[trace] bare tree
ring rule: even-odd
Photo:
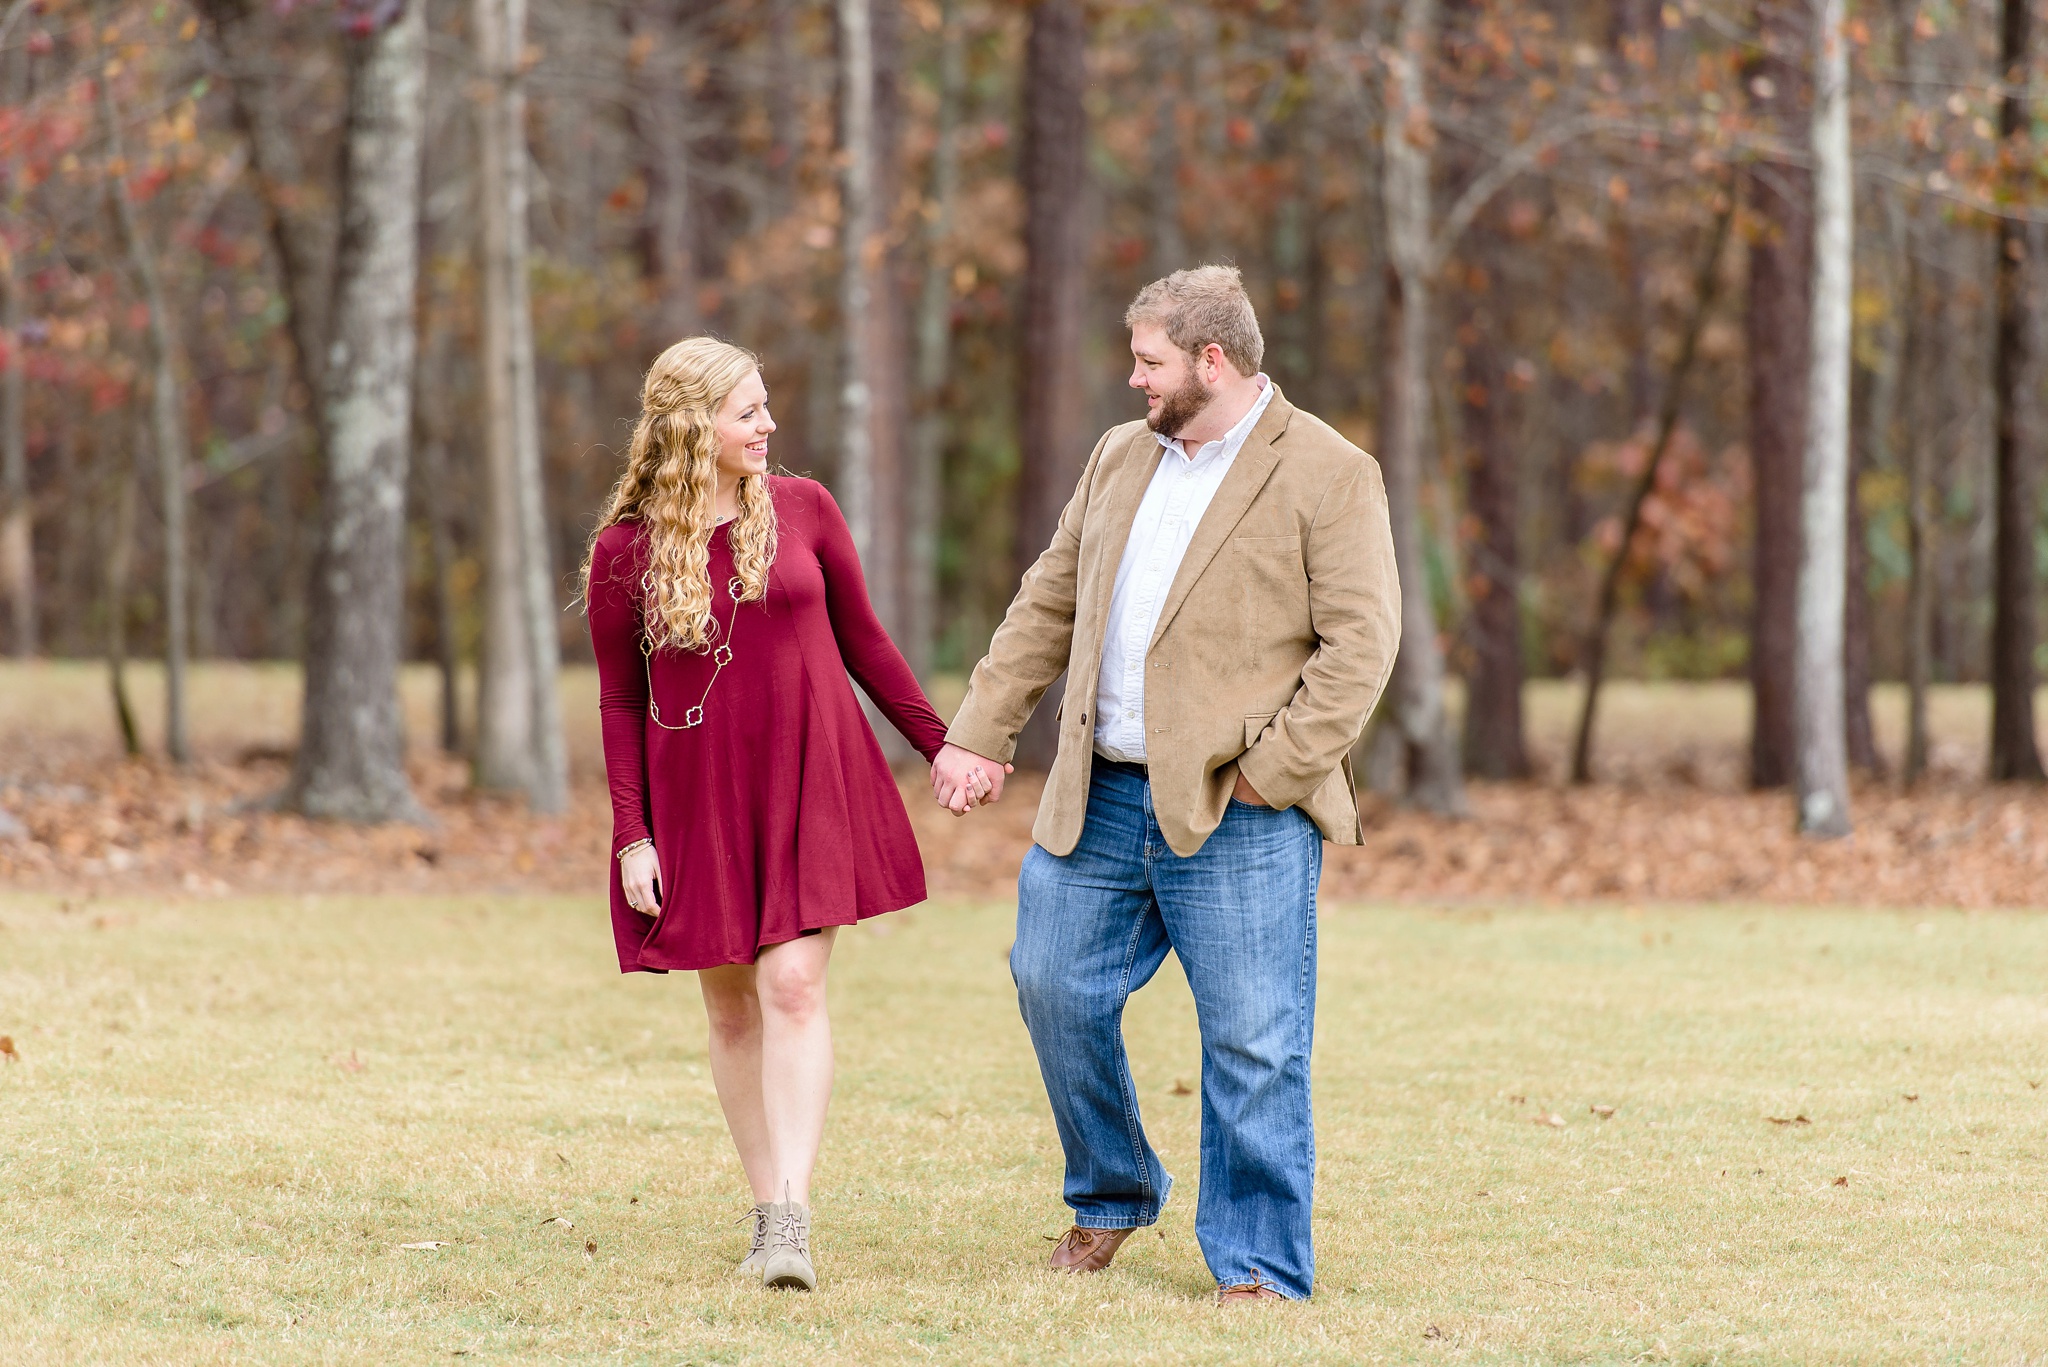
[[[23,285],[15,257],[13,235],[0,231],[0,345],[5,347],[0,360],[0,585],[9,597],[12,652],[19,658],[33,657],[38,647],[35,570],[33,551],[33,514],[26,453],[25,428],[26,414]],[[19,104],[28,96],[27,49],[19,44],[0,52],[0,103]],[[24,207],[22,185],[11,162],[0,163],[0,186],[8,218],[20,223]]]
[[[676,2],[622,6],[621,17],[629,32],[627,121],[635,140],[646,197],[637,236],[656,335],[662,346],[694,333],[699,325],[696,298],[698,284],[692,230],[689,141],[691,101],[682,71]]]
[[[263,208],[286,299],[298,377],[310,395],[322,395],[340,218],[336,211],[329,182],[338,180],[325,165],[308,171],[297,141],[298,120],[288,117],[277,57],[281,40],[274,8],[260,0],[195,0],[195,7],[211,22],[231,97],[232,117],[249,145],[253,185]],[[315,418],[316,456],[324,460],[324,419]]]
[[[482,786],[524,789],[534,810],[555,814],[566,806],[566,758],[558,691],[560,643],[543,488],[528,257],[528,192],[524,86],[525,0],[474,0],[471,35],[482,80],[477,106],[482,295],[482,376],[486,501],[486,628],[480,683],[476,777]]]
[[[1752,693],[1751,782],[1757,788],[1785,787],[1794,777],[1793,666],[1796,633],[1796,589],[1800,559],[1800,503],[1809,363],[1813,234],[1812,171],[1790,161],[1763,161],[1748,176],[1751,210],[1757,224],[1749,253],[1749,302],[1746,322],[1750,376],[1750,448],[1754,474],[1753,622],[1749,638]],[[1761,113],[1786,126],[1809,106],[1808,81],[1802,57],[1807,30],[1786,11],[1788,2],[1760,6],[1759,56],[1751,66],[1749,84]]]
[[[141,755],[140,736],[128,690],[126,674],[129,591],[139,496],[138,466],[148,445],[148,424],[138,409],[132,416],[134,439],[124,460],[120,442],[101,442],[102,450],[111,462],[114,485],[112,517],[103,551],[104,575],[101,589],[107,624],[105,646],[110,694],[125,756],[132,759]]]
[[[301,742],[286,802],[309,815],[365,822],[419,816],[404,765],[404,734],[397,693],[403,618],[402,548],[414,354],[414,315],[427,44],[424,2],[409,0],[392,15],[365,13],[347,41],[347,94],[342,210],[323,398],[327,462],[317,563],[311,587]]]
[[[939,0],[938,100],[935,123],[928,210],[923,243],[925,258],[916,316],[918,410],[912,431],[904,477],[905,545],[901,645],[911,666],[922,678],[929,674],[938,618],[938,545],[942,510],[943,458],[946,423],[944,404],[950,369],[953,290],[952,236],[960,185],[959,131],[965,84],[965,35],[957,0]]]
[[[1601,581],[1594,620],[1581,652],[1581,666],[1586,676],[1571,765],[1571,780],[1575,785],[1592,783],[1592,742],[1599,695],[1603,683],[1608,639],[1619,603],[1620,586],[1649,499],[1676,430],[1682,406],[1685,384],[1697,358],[1699,343],[1715,299],[1719,279],[1718,266],[1736,209],[1733,191],[1724,197],[1694,281],[1694,309],[1664,387],[1652,445],[1625,515],[1618,545]]]
[[[165,742],[167,755],[178,764],[189,760],[186,701],[189,618],[187,519],[187,436],[178,376],[178,346],[153,247],[147,239],[127,185],[124,141],[111,81],[100,80],[100,108],[108,149],[107,185],[128,257],[143,292],[150,340],[153,437],[158,459],[164,533],[163,578],[166,684]]]
[[[1387,489],[1402,599],[1403,636],[1389,685],[1389,713],[1378,726],[1368,770],[1377,789],[1404,793],[1415,806],[1441,814],[1462,815],[1466,809],[1463,780],[1444,702],[1445,664],[1435,625],[1421,531],[1422,456],[1429,405],[1428,356],[1431,283],[1440,256],[1432,240],[1431,149],[1434,138],[1423,68],[1435,46],[1437,21],[1434,0],[1401,0],[1397,44],[1382,53],[1387,69],[1382,139],[1383,171],[1381,188],[1386,224],[1388,311],[1383,364],[1382,429],[1379,454]]]
[[[1467,633],[1472,652],[1463,729],[1462,758],[1466,773],[1496,779],[1528,778],[1530,765],[1524,738],[1519,529],[1520,445],[1510,427],[1508,380],[1501,347],[1502,320],[1492,297],[1489,273],[1479,268],[1467,285],[1462,352],[1461,421],[1465,449],[1466,505],[1474,526]]]
[[[1084,104],[1087,40],[1085,17],[1078,0],[1042,0],[1032,9],[1024,78],[1025,110],[1019,172],[1024,194],[1026,266],[1022,305],[1020,412],[1021,444],[1015,551],[1020,574],[1050,544],[1061,510],[1072,495],[1087,454],[1085,385],[1082,367],[1087,246],[1084,195],[1088,126]],[[1019,739],[1019,764],[1048,767],[1058,749],[1053,715],[1064,684],[1050,688]]]
[[[0,235],[0,335],[6,352],[0,359],[0,581],[10,599],[11,648],[16,657],[29,658],[37,652],[37,617],[33,547],[33,515],[25,445],[25,364],[22,353],[24,312],[20,301],[24,290],[9,241]]]
[[[840,410],[841,448],[839,476],[840,496],[857,551],[865,563],[876,548],[875,446],[873,428],[874,395],[869,382],[866,324],[871,315],[877,290],[876,269],[882,246],[882,211],[875,188],[875,74],[872,0],[836,0],[839,51],[841,172],[841,267],[839,298],[842,337]]]
[[[1995,298],[1996,320],[1992,378],[1995,403],[1996,539],[1993,555],[1994,614],[1991,645],[1992,727],[1989,771],[1993,781],[2044,781],[2045,775],[2034,730],[2035,536],[2039,524],[2038,457],[2025,397],[2033,376],[2030,367],[2030,258],[2033,248],[2028,224],[2016,215],[1998,218]],[[2002,0],[2000,136],[2023,165],[2028,157],[2032,0]]]
[[[1804,834],[1830,839],[1851,831],[1845,745],[1844,620],[1847,550],[1854,231],[1853,178],[1844,0],[1814,0],[1814,95],[1810,152],[1814,173],[1814,264],[1806,444],[1801,512],[1802,548],[1798,581],[1794,692],[1798,824]]]

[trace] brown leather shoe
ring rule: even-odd
[[[1117,1229],[1094,1229],[1074,1225],[1060,1238],[1050,1256],[1049,1268],[1054,1271],[1078,1273],[1100,1271],[1108,1266],[1122,1243],[1135,1231],[1131,1228]]]
[[[1217,1292],[1218,1305],[1224,1305],[1265,1301],[1282,1301],[1288,1299],[1269,1283],[1255,1282],[1230,1285],[1219,1285]]]

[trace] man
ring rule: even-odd
[[[1103,1269],[1133,1229],[1154,1224],[1172,1189],[1141,1123],[1120,1029],[1124,1004],[1174,950],[1195,995],[1202,1041],[1201,1189],[1194,1228],[1223,1302],[1308,1297],[1314,1284],[1311,1227],[1314,1149],[1309,1072],[1315,997],[1315,904],[1323,839],[1354,845],[1362,838],[1348,756],[1390,672],[1399,639],[1399,596],[1384,487],[1376,463],[1325,424],[1292,406],[1259,370],[1264,341],[1236,270],[1212,265],[1175,273],[1142,289],[1125,316],[1147,418],[1112,429],[1097,443],[1049,546],[1032,567],[981,663],[933,767],[934,796],[956,812],[996,798],[1018,735],[1040,696],[1065,669],[1058,747],[1021,875],[1012,970],[1063,1145],[1073,1226],[1051,1255],[1056,1270]]]

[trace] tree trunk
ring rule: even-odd
[[[420,455],[417,471],[420,506],[427,533],[432,587],[435,650],[439,681],[439,732],[441,749],[451,755],[461,751],[457,617],[453,580],[455,551],[451,520],[447,443],[449,426],[445,398],[452,381],[448,364],[450,329],[441,314],[445,301],[431,300],[429,316],[420,326],[422,351],[415,388],[414,419]],[[430,258],[431,233],[422,233],[422,259]]]
[[[2025,220],[2015,216],[1998,220],[1995,297],[1996,307],[1993,378],[1995,404],[1996,540],[1993,554],[1994,608],[1990,666],[1993,711],[1989,770],[1992,781],[2044,781],[2034,722],[2035,574],[2035,530],[2038,524],[2038,461],[2027,398],[2030,382],[2030,234]],[[2002,0],[2000,133],[2014,164],[2028,165],[2031,0]]]
[[[631,67],[630,96],[624,108],[633,134],[646,195],[637,236],[642,272],[650,300],[654,336],[650,350],[657,350],[696,332],[700,322],[696,305],[697,281],[691,215],[688,95],[670,6],[633,6],[621,12],[637,51],[644,46],[648,52]]]
[[[143,291],[151,347],[153,436],[158,458],[164,532],[163,597],[165,606],[166,752],[175,764],[189,760],[186,714],[188,635],[187,445],[180,389],[177,378],[177,346],[153,248],[147,241],[126,182],[125,158],[118,111],[109,79],[100,80],[101,108],[110,160],[108,184],[127,253]]]
[[[1781,787],[1792,780],[1794,740],[1792,686],[1796,623],[1796,589],[1800,559],[1800,507],[1806,416],[1813,236],[1812,176],[1804,166],[1765,162],[1747,177],[1758,231],[1750,246],[1748,332],[1750,443],[1754,475],[1754,613],[1750,647],[1750,670],[1753,693],[1751,784],[1757,788]],[[1753,70],[1751,86],[1773,92],[1759,99],[1759,108],[1785,122],[1807,108],[1807,82],[1802,63],[1790,55],[1804,49],[1800,31],[1775,7],[1764,8],[1764,53]]]
[[[956,0],[939,0],[939,93],[931,171],[931,211],[925,225],[925,261],[916,322],[918,412],[909,446],[904,482],[905,536],[902,650],[919,678],[929,678],[938,623],[938,543],[942,511],[943,461],[952,322],[952,238],[960,181],[960,164],[957,144],[965,82],[965,38]]]
[[[490,706],[480,707],[477,781],[485,787],[523,788],[534,811],[553,814],[566,807],[566,759],[559,703],[559,618],[546,520],[528,264],[528,200],[524,86],[525,0],[474,0],[472,39],[489,90],[478,102],[480,227],[483,312],[483,392],[488,510],[484,678]]]
[[[1851,766],[1869,775],[1882,776],[1886,766],[1877,745],[1870,702],[1873,679],[1872,604],[1868,586],[1870,560],[1867,543],[1867,528],[1860,502],[1861,473],[1871,465],[1873,455],[1852,440],[1845,511],[1844,704],[1846,758]]]
[[[1019,575],[1049,546],[1061,512],[1075,490],[1087,453],[1085,372],[1083,368],[1087,242],[1084,198],[1088,129],[1084,100],[1088,30],[1079,0],[1041,0],[1032,11],[1024,78],[1025,104],[1020,169],[1024,198],[1026,263],[1021,318],[1020,458],[1015,555]],[[1019,740],[1018,764],[1048,768],[1058,750],[1054,714],[1065,688],[1063,682],[1048,690]]]
[[[286,298],[298,377],[318,411],[323,393],[330,313],[333,301],[338,219],[324,186],[309,179],[298,150],[296,126],[279,98],[276,25],[264,0],[195,0],[195,6],[214,26],[224,58],[233,118],[249,145],[252,178],[264,211]]]
[[[1930,676],[1933,599],[1933,554],[1929,480],[1932,453],[1923,420],[1931,409],[1918,369],[1925,350],[1926,324],[1920,319],[1921,294],[1920,269],[1908,237],[1903,305],[1905,330],[1900,349],[1905,474],[1909,571],[1906,635],[1907,735],[1902,777],[1910,787],[1926,773],[1929,746],[1927,701]]]
[[[328,451],[317,565],[312,579],[301,742],[286,802],[307,815],[362,821],[420,817],[404,767],[404,732],[397,691],[403,620],[403,530],[415,340],[414,318],[426,65],[425,4],[410,0],[387,23],[348,40],[344,189],[324,401]]]
[[[0,584],[9,599],[12,654],[25,659],[35,655],[39,647],[33,545],[33,514],[25,442],[26,396],[22,330],[25,321],[24,284],[15,258],[13,234],[0,233],[0,378]],[[27,46],[18,44],[0,55],[0,103],[15,105],[27,102],[30,92]],[[0,187],[4,187],[6,217],[19,224],[25,211],[22,184],[11,167],[0,167]]]
[[[32,508],[25,444],[25,361],[22,350],[24,284],[18,272],[10,243],[0,236],[0,305],[0,345],[6,349],[0,359],[0,585],[4,585],[9,599],[12,654],[25,659],[37,654],[38,644]]]
[[[1430,397],[1428,374],[1429,284],[1434,265],[1431,244],[1430,149],[1434,142],[1422,65],[1435,49],[1433,0],[1401,0],[1398,52],[1389,55],[1381,189],[1386,221],[1388,312],[1384,331],[1381,453],[1400,583],[1403,630],[1389,688],[1389,713],[1374,739],[1370,770],[1375,786],[1440,815],[1464,815],[1466,804],[1456,745],[1450,733],[1444,701],[1445,668],[1430,592],[1420,518],[1423,472],[1422,450]]]
[[[1814,175],[1814,264],[1806,443],[1801,510],[1802,551],[1798,579],[1794,691],[1798,825],[1804,834],[1825,838],[1844,836],[1851,830],[1845,744],[1843,657],[1849,443],[1854,228],[1852,194],[1853,178],[1844,0],[1815,0],[1815,70],[1811,144]]]
[[[876,297],[876,260],[882,249],[880,215],[875,193],[873,0],[836,0],[840,94],[840,135],[843,164],[841,180],[841,363],[839,495],[854,543],[864,566],[875,550],[876,532],[873,408],[866,353],[871,337],[868,325]]]
[[[133,417],[134,441],[127,455],[114,454],[116,488],[111,533],[104,550],[105,564],[104,598],[107,617],[106,655],[110,693],[125,757],[132,759],[142,754],[139,732],[126,683],[126,634],[130,580],[139,496],[138,466],[147,443],[147,424],[138,410]],[[118,453],[120,443],[111,443],[110,448]]]
[[[1463,763],[1466,774],[1494,779],[1524,779],[1531,773],[1524,738],[1522,696],[1524,679],[1519,591],[1519,449],[1508,424],[1506,375],[1496,341],[1501,325],[1482,293],[1467,310],[1461,397],[1467,473],[1467,513],[1475,525],[1468,585],[1470,600],[1468,628],[1473,655],[1463,727]]]
[[[1653,490],[1679,418],[1685,382],[1696,359],[1699,341],[1718,291],[1718,264],[1736,211],[1732,186],[1718,215],[1694,284],[1694,310],[1667,380],[1656,423],[1653,444],[1633,494],[1614,555],[1603,576],[1593,624],[1581,654],[1585,685],[1571,763],[1571,782],[1584,785],[1592,782],[1591,749],[1598,700],[1604,677],[1607,644],[1619,599],[1619,589],[1648,498]]]

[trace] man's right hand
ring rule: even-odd
[[[935,757],[932,766],[932,784],[935,800],[956,815],[962,815],[980,803],[994,803],[1000,799],[1005,776],[1013,771],[1014,765],[1001,764],[947,742]]]

